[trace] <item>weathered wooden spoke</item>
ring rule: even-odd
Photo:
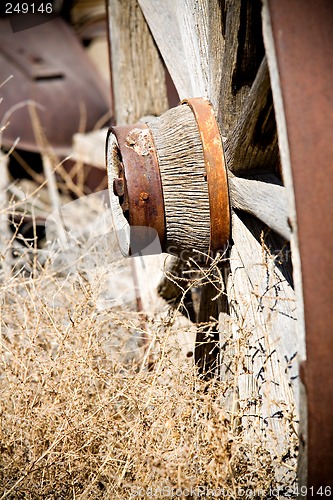
[[[164,83],[165,79],[165,72],[156,47],[137,1],[131,0],[124,2],[120,0],[108,0],[109,19],[109,30],[111,65],[115,112],[117,124],[125,124],[134,122],[146,115],[163,113],[168,107],[166,91]]]
[[[209,97],[213,105],[218,109],[221,78],[221,68],[220,61],[223,53],[224,41],[222,30],[222,17],[221,2],[217,0],[204,0],[197,2],[190,0],[179,1],[173,0],[166,2],[162,0],[138,0],[142,10],[181,99],[197,96]]]
[[[237,121],[243,109],[244,103],[247,98],[251,87],[255,79],[264,54],[264,50],[261,27],[261,0],[245,1],[239,1],[227,0],[224,2],[223,15],[223,31],[225,40],[222,64],[222,78],[220,90],[220,103],[219,107],[220,113],[219,118],[222,134],[228,136]]]
[[[266,171],[276,172],[279,158],[278,151],[277,133],[270,80],[266,57],[264,57],[252,86],[237,120],[233,128],[228,135],[225,141],[225,152],[228,168],[239,175],[245,174],[252,171]]]
[[[243,178],[235,176],[229,171],[229,188],[233,206],[235,209],[239,209],[253,215],[263,222],[269,227],[288,240],[290,239],[290,229],[288,219],[288,204],[285,189],[282,185],[281,181],[273,174],[258,174]]]

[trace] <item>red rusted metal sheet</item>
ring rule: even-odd
[[[333,251],[333,66],[332,62],[333,46],[333,2],[329,0],[268,0],[277,57],[289,144],[296,206],[302,274],[305,317],[307,358],[304,369],[308,406],[308,498],[319,497],[318,489],[333,485],[333,265],[332,261]]]
[[[85,52],[78,38],[64,20],[59,18],[32,28],[13,33],[8,18],[2,18],[0,22],[0,85],[12,74],[13,78],[1,87],[1,95],[3,99],[0,110],[1,125],[7,125],[2,135],[2,146],[10,148],[18,136],[20,140],[17,148],[27,151],[39,152],[39,146],[36,141],[35,133],[27,103],[34,102],[46,139],[59,156],[67,156],[71,150],[73,134],[79,131],[80,126],[85,126],[84,132],[90,131],[103,116],[107,119],[107,113],[111,114],[111,102],[108,87],[98,75],[96,69]]]

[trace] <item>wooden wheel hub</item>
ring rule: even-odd
[[[221,137],[211,104],[203,98],[194,98],[183,101],[181,105],[146,124],[112,127],[109,132],[108,143],[112,136],[116,138],[116,155],[107,144],[107,156],[121,160],[115,168],[113,159],[107,158],[111,194],[117,196],[121,207],[130,226],[147,226],[156,230],[163,250],[174,254],[184,250],[214,253],[225,250],[230,236],[230,215],[228,185]]]

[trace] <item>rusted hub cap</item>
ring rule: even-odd
[[[109,183],[113,182],[109,189],[119,198],[119,203],[130,226],[135,227],[145,226],[156,230],[162,246],[165,238],[164,206],[161,179],[153,139],[147,124],[140,123],[136,125],[111,127],[110,132],[116,137],[119,157],[118,172],[114,172],[113,180],[109,174]],[[142,232],[143,238],[146,233]],[[140,233],[136,233],[137,238]]]

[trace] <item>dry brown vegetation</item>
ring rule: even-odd
[[[273,454],[268,436],[241,431],[236,401],[231,407],[232,382],[214,379],[206,381],[199,377],[192,358],[187,357],[179,339],[193,335],[189,322],[181,319],[179,313],[169,308],[161,301],[144,324],[130,301],[122,307],[98,308],[102,278],[97,271],[94,279],[81,267],[70,273],[60,272],[35,244],[21,239],[20,247],[16,241],[16,257],[12,259],[13,241],[2,244],[2,261],[10,262],[10,271],[3,265],[1,281],[0,443],[1,451],[0,478],[0,498],[17,499],[93,499],[168,498],[247,498],[272,498],[271,489],[281,484],[275,478],[275,467],[281,463],[283,457]],[[111,262],[107,271],[111,279],[115,268]],[[24,209],[25,200],[14,209]],[[148,347],[142,340],[148,336]]]
[[[207,383],[198,380],[192,362],[175,363],[172,358],[180,356],[179,348],[171,342],[172,326],[168,321],[153,324],[155,368],[148,372],[141,359],[124,362],[129,349],[125,342],[139,326],[134,313],[96,312],[91,291],[84,282],[68,284],[66,291],[49,276],[50,288],[43,274],[37,278],[16,278],[3,294],[2,311],[2,355],[1,364],[2,388],[1,481],[6,498],[130,498],[132,487],[152,488],[164,485],[178,487],[205,485],[212,487],[225,487],[232,493],[237,486],[268,487],[272,484],[272,466],[270,458],[260,444],[248,443],[245,436],[233,434],[230,420],[222,406],[223,383]],[[51,304],[57,293],[58,306]]]

